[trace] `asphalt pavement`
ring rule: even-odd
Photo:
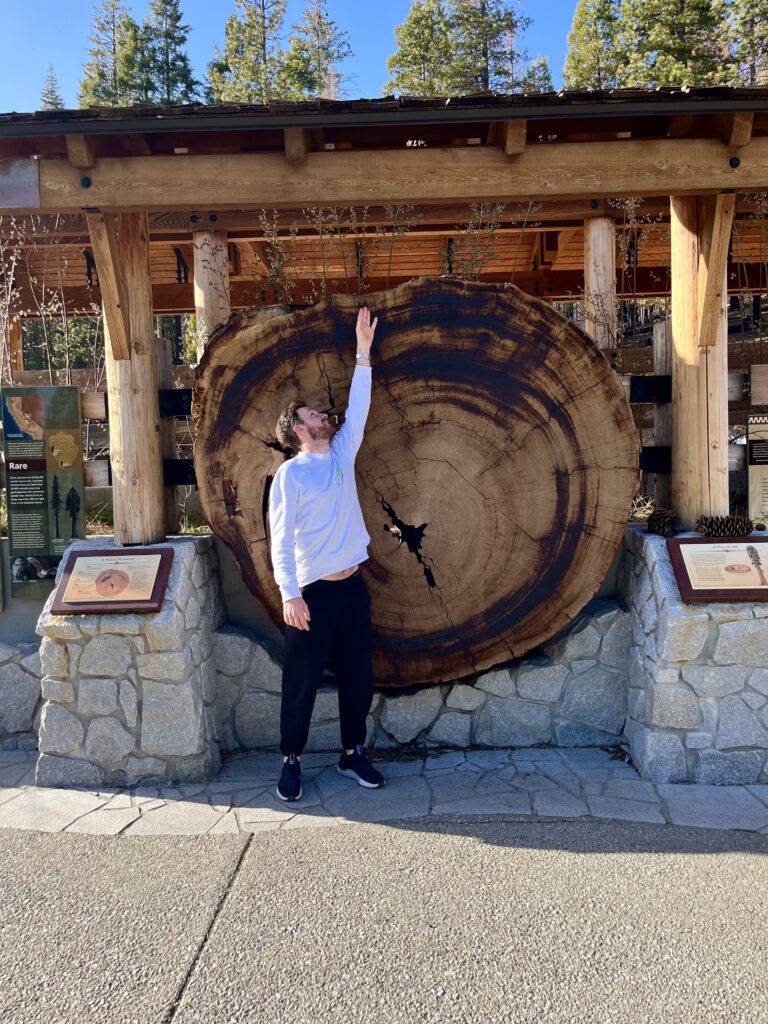
[[[202,836],[95,835],[0,829],[0,886],[4,899],[0,953],[0,1020],[5,1024],[218,1024],[232,1022],[281,1024],[457,1022],[691,1023],[766,1022],[768,987],[765,893],[768,889],[768,836],[753,832],[579,818],[433,815],[425,818]]]

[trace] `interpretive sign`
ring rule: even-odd
[[[173,550],[169,548],[133,548],[129,551],[120,550],[74,551],[69,554],[51,608],[54,614],[98,614],[124,612],[158,612],[161,607],[173,560]]]
[[[749,514],[752,519],[761,519],[768,516],[768,415],[752,415],[748,417],[747,426],[748,455],[747,462]]]
[[[8,387],[2,389],[2,417],[6,472],[11,596],[37,598],[50,592],[62,554],[72,540],[85,537],[85,512],[79,388],[72,386]]]
[[[667,546],[681,597],[685,602],[744,601],[768,601],[768,538],[750,536],[739,540],[703,538],[671,538],[667,540]]]

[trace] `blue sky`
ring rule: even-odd
[[[78,83],[86,56],[94,3],[88,0],[0,0],[0,112],[37,110],[48,64],[53,64],[66,105],[75,108]],[[411,0],[328,0],[328,12],[350,35],[355,56],[343,65],[347,91],[353,98],[379,96],[387,77],[386,60],[395,50],[394,29],[407,15]],[[523,12],[535,18],[523,41],[531,55],[549,55],[556,87],[560,85],[567,36],[577,0],[524,0]],[[234,8],[233,0],[183,0],[182,7],[186,21],[192,28],[187,47],[197,76],[202,79],[215,44],[223,45],[223,25]],[[300,17],[304,0],[289,0],[285,31]],[[133,17],[140,21],[146,16],[148,0],[126,0]]]

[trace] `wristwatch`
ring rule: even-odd
[[[356,360],[363,359],[370,359],[370,353],[358,352],[355,357]]]

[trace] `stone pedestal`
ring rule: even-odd
[[[729,785],[768,782],[768,603],[719,603],[688,605],[681,601],[664,538],[648,534],[643,526],[629,527],[625,541],[626,554],[619,584],[629,610],[632,633],[628,667],[629,683],[626,733],[635,765],[642,776],[654,782],[693,782]]]
[[[622,742],[627,703],[626,659],[629,642],[629,617],[614,600],[593,601],[565,634],[546,645],[540,653],[455,682],[375,694],[368,720],[367,743],[381,750],[413,746],[468,748],[477,747],[523,747],[538,745],[618,747]],[[214,650],[217,673],[217,719],[224,749],[278,749],[282,667],[277,653],[256,637],[229,627],[216,633]],[[306,750],[338,750],[340,746],[337,693],[332,686],[319,689]]]
[[[174,539],[156,547],[172,547],[174,563],[161,611],[155,614],[131,614],[58,616],[50,614],[51,596],[40,617],[37,630],[43,638],[40,649],[43,705],[36,777],[37,785],[130,785],[149,780],[171,783],[204,781],[219,769],[219,747],[214,706],[216,678],[213,655],[213,632],[224,620],[211,538]],[[113,547],[110,538],[76,543],[78,549]]]

